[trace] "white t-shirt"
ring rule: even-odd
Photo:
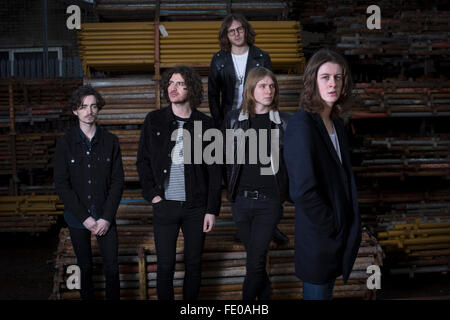
[[[339,142],[334,125],[333,127],[333,133],[329,135],[332,142],[336,151],[341,162],[342,164],[342,161],[340,149]]]
[[[232,58],[236,77],[235,89],[233,102],[232,109],[236,109],[240,107],[242,100],[243,90],[245,78],[245,74],[246,66],[248,55],[248,49],[245,54],[239,55],[232,54]]]

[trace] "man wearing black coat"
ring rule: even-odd
[[[231,14],[224,18],[218,36],[221,50],[215,54],[212,59],[209,71],[208,84],[208,98],[210,111],[215,123],[216,127],[220,128],[226,115],[230,110],[239,108],[242,100],[242,93],[247,74],[253,67],[264,67],[272,71],[272,64],[269,54],[253,44],[255,40],[255,33],[251,25],[244,16],[237,14]]]
[[[307,300],[332,300],[335,279],[341,275],[345,284],[349,280],[361,241],[361,220],[359,212],[356,186],[351,164],[348,141],[340,114],[352,93],[352,80],[349,65],[343,56],[336,52],[328,49],[321,49],[310,58],[304,72],[302,93],[300,100],[300,109],[290,118],[285,135],[284,157],[289,177],[289,189],[291,197],[295,204],[295,273],[302,280],[303,298]]]
[[[103,259],[106,284],[106,298],[119,300],[120,296],[120,289],[118,259],[118,244],[115,217],[122,195],[124,179],[122,160],[118,138],[96,124],[97,115],[105,103],[103,99],[97,91],[89,86],[83,86],[74,91],[70,103],[71,110],[78,119],[78,124],[61,137],[57,142],[54,160],[54,176],[55,188],[64,205],[64,217],[69,227],[71,239],[81,273],[81,299],[94,299],[94,290],[92,282],[92,268],[91,233],[96,236]]]

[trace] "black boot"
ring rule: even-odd
[[[275,243],[279,245],[288,244],[289,242],[289,238],[276,227],[272,236],[272,239]]]

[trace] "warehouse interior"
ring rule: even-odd
[[[156,300],[156,256],[153,239],[152,208],[142,197],[135,162],[141,126],[148,112],[168,106],[160,91],[159,79],[164,71],[178,64],[190,64],[201,74],[205,94],[199,110],[208,114],[207,77],[212,55],[219,50],[217,35],[222,19],[230,12],[244,13],[256,31],[256,45],[270,54],[280,89],[280,110],[293,113],[298,109],[304,66],[318,48],[331,48],[343,54],[349,62],[355,84],[351,106],[343,112],[343,118],[350,138],[352,165],[355,174],[363,229],[362,243],[349,281],[345,285],[339,277],[334,290],[334,299],[380,300],[391,299],[450,299],[450,63],[450,1],[379,1],[357,0],[321,1],[188,0],[70,0],[7,0],[1,9],[0,64],[0,245],[0,299],[77,300],[80,292],[66,288],[67,267],[77,263],[63,216],[64,206],[56,194],[53,183],[53,159],[56,141],[75,122],[67,109],[67,102],[73,90],[83,84],[92,84],[102,95],[107,103],[99,115],[99,124],[118,136],[125,170],[125,188],[117,214],[119,241],[119,262],[122,300]],[[221,212],[214,231],[207,235],[203,257],[201,300],[238,300],[242,298],[242,284],[245,274],[245,250],[243,244],[235,239],[235,228],[224,192]],[[302,299],[301,284],[294,272],[294,205],[286,202],[279,227],[291,240],[285,246],[271,243],[267,265],[273,300]],[[104,297],[102,262],[97,243],[93,237],[96,294],[99,299]],[[179,234],[175,280],[175,299],[182,299],[183,237]],[[382,272],[380,289],[369,289],[367,267],[378,265]],[[80,8],[81,26],[79,30],[69,29],[66,23],[71,14],[66,11],[71,4]],[[368,7],[375,4],[380,9],[380,29],[370,29]]]

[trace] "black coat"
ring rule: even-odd
[[[351,272],[357,255],[361,240],[361,225],[357,199],[357,191],[351,165],[347,138],[342,121],[338,118],[333,121],[338,137],[342,159],[342,165],[339,159],[320,115],[311,113],[304,110],[299,110],[290,119],[285,136],[285,145],[284,154],[289,176],[291,197],[295,204],[295,265],[296,275],[303,281],[318,284],[323,284],[341,275],[346,283]]]
[[[221,128],[225,115],[231,110],[234,98],[236,78],[234,66],[231,54],[229,51],[220,50],[212,58],[209,71],[208,82],[208,99],[210,111],[217,128]],[[255,67],[264,67],[270,70],[272,70],[271,60],[269,54],[252,44],[249,49],[245,73],[245,81],[250,70]]]
[[[170,106],[165,108],[148,113],[142,129],[137,157],[137,169],[139,174],[143,197],[150,203],[155,196],[159,196],[164,199],[166,181],[168,181],[172,161],[171,154],[176,142],[171,140],[172,133],[178,129],[178,124]],[[191,136],[191,164],[187,164],[185,159],[184,171],[185,177],[186,203],[188,207],[204,207],[207,213],[218,215],[221,203],[221,166],[218,164],[207,165],[204,161],[200,164],[194,164],[194,149],[195,145],[194,138],[194,121],[199,121],[202,126],[202,136],[207,129],[213,128],[213,119],[193,108],[190,118],[184,126],[184,129],[188,130]],[[204,148],[210,142],[202,142],[202,153]],[[189,153],[185,150],[185,156]],[[196,155],[202,157],[202,155]]]
[[[70,129],[65,135],[58,139],[54,159],[54,178],[55,188],[60,198],[64,204],[64,208],[76,217],[81,223],[91,216],[89,211],[93,200],[95,208],[95,215],[114,224],[116,212],[122,196],[124,179],[122,160],[118,138],[101,127],[97,126],[96,138],[93,143],[89,158],[87,154],[87,147],[80,134],[80,130],[78,126]]]
[[[275,175],[277,188],[281,203],[287,200],[290,201],[288,187],[289,186],[288,177],[285,164],[283,157],[284,134],[289,119],[291,115],[285,112],[278,111],[280,123],[275,123],[271,120],[271,129],[279,129],[279,167],[277,172]],[[233,147],[234,151],[234,163],[226,165],[227,196],[230,201],[234,202],[238,185],[238,179],[243,166],[242,164],[237,163],[237,150],[238,148],[236,139],[234,139]],[[227,113],[224,124],[224,138],[226,135],[226,129],[232,129],[235,131],[241,129],[245,132],[249,129],[249,118],[239,121],[240,109],[237,109]]]

